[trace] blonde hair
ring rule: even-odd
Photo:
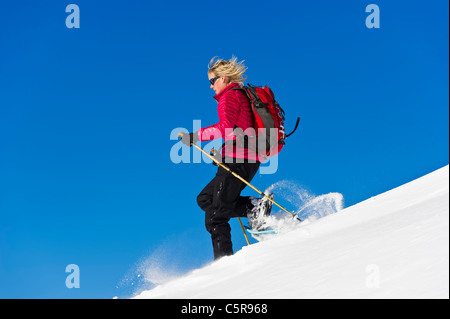
[[[224,76],[228,78],[230,83],[238,83],[242,86],[247,77],[243,75],[247,68],[244,64],[244,60],[239,62],[238,62],[236,57],[232,55],[232,57],[229,61],[227,60],[220,59],[216,56],[217,57],[212,58],[208,66],[208,73],[213,73],[217,76]]]

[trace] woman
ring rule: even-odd
[[[246,78],[244,74],[246,67],[234,57],[230,61],[213,58],[209,64],[208,77],[211,84],[210,88],[217,94],[213,97],[218,101],[219,122],[189,134],[179,133],[183,143],[189,146],[198,141],[208,141],[219,138],[223,138],[225,142],[222,151],[222,161],[233,171],[249,182],[255,175],[262,161],[255,152],[244,147],[236,137],[237,131],[241,132],[253,127],[253,116],[248,99],[245,93],[239,89]],[[211,234],[214,255],[214,259],[233,254],[231,235],[231,228],[228,222],[233,217],[248,217],[249,212],[253,214],[252,210],[257,203],[254,198],[239,196],[246,185],[227,171],[219,166],[215,176],[200,193],[197,198],[198,205],[205,213],[205,223],[207,231]],[[271,208],[267,205],[264,215],[268,215]]]

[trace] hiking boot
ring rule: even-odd
[[[248,223],[252,230],[257,230],[257,231],[265,229],[265,224],[268,216],[270,216],[272,205],[272,201],[271,201],[265,197],[261,198],[250,197],[251,204],[254,205],[252,209],[248,211],[247,216],[249,221]],[[273,200],[275,194],[271,193],[266,196]]]

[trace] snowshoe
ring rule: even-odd
[[[273,228],[269,227],[265,228],[262,228],[258,230],[254,230],[248,226],[246,225],[245,224],[245,228],[250,234],[255,235],[261,235],[272,234],[276,234],[276,232]]]

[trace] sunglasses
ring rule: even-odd
[[[215,85],[214,84],[218,78],[222,77],[221,76],[218,76],[214,77],[209,80],[211,84],[211,85]]]

